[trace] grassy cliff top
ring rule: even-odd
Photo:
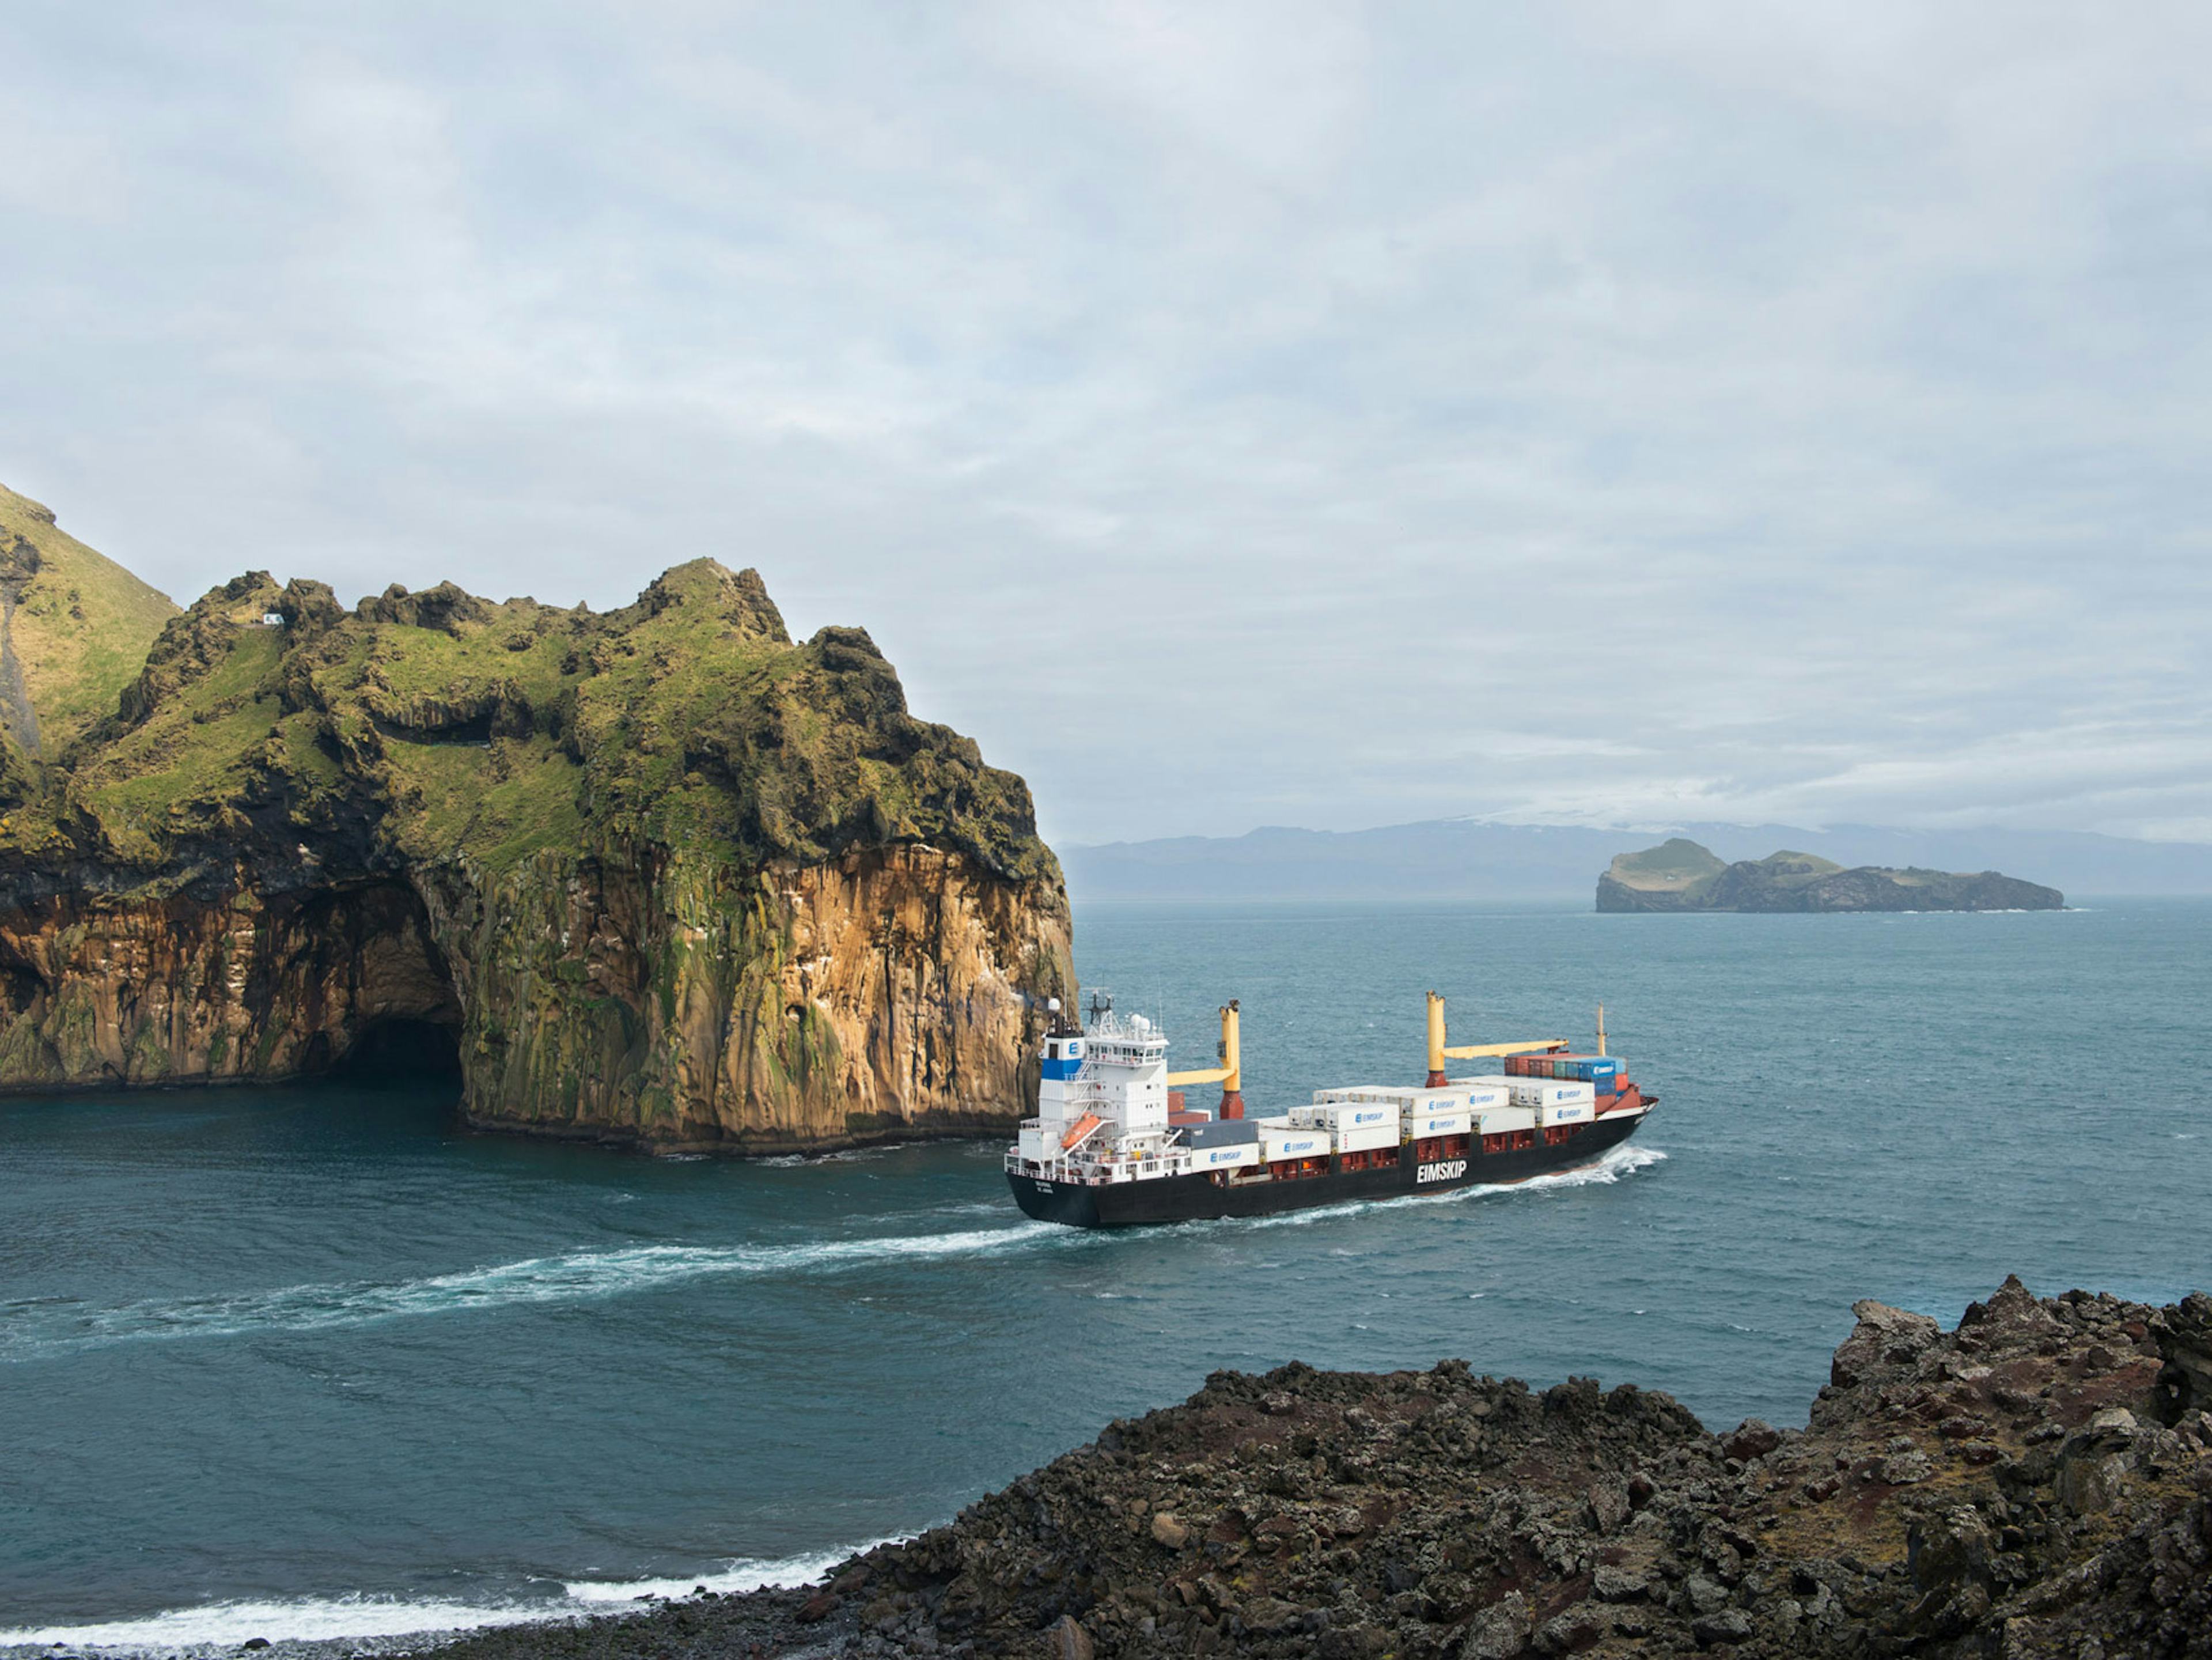
[[[1783,849],[1757,861],[1743,861],[1762,879],[1781,884],[1804,884],[1844,870],[1844,866],[1817,855]]]
[[[164,624],[179,612],[173,602],[123,568],[60,530],[50,508],[0,485],[0,742],[5,742],[9,781],[21,785],[26,760],[52,760],[63,755],[89,726],[115,708],[118,696],[137,673]]]
[[[1726,863],[1701,845],[1678,836],[1652,848],[1617,855],[1611,862],[1609,873],[1613,879],[1626,886],[1649,891],[1679,891],[1698,881],[1713,877],[1727,868]]]
[[[542,849],[681,848],[745,866],[826,859],[854,848],[918,841],[964,851],[1010,877],[1053,872],[1023,780],[984,764],[972,740],[909,714],[897,676],[863,630],[833,627],[794,643],[757,575],[702,559],[668,570],[631,605],[607,614],[475,598],[447,583],[412,595],[398,587],[349,611],[324,584],[250,573],[212,591],[166,624],[109,715],[78,743],[64,786],[0,822],[0,851],[50,860],[64,852],[154,879],[255,861],[331,876],[455,857],[500,869]]]

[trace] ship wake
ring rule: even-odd
[[[1659,1149],[1624,1145],[1613,1148],[1589,1164],[1539,1175],[1517,1183],[1466,1185],[1432,1194],[1416,1193],[1384,1198],[1354,1200],[1243,1221],[1231,1221],[1227,1225],[1257,1228],[1305,1225],[1324,1219],[1355,1215],[1375,1210],[1419,1205],[1453,1204],[1612,1184],[1636,1172],[1667,1160],[1668,1154]]]
[[[1069,1240],[1069,1231],[1049,1223],[1024,1223],[1003,1227],[767,1245],[717,1247],[653,1245],[539,1257],[402,1281],[313,1284],[93,1309],[62,1300],[0,1305],[0,1362],[24,1362],[74,1350],[132,1341],[325,1330],[397,1319],[605,1299],[716,1277],[804,1274],[935,1258],[988,1256]]]

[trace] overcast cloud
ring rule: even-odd
[[[1452,813],[1622,824],[1715,818],[2041,826],[2211,838],[2212,11],[2201,4],[1742,3],[802,5],[38,5],[1,13],[0,478],[182,600],[248,566],[331,580],[349,599],[394,581],[616,605],[668,563],[703,554],[760,568],[796,631],[859,622],[902,669],[916,712],[959,726],[1033,783],[1048,834],[1073,842],[1292,823],[1335,829]]]

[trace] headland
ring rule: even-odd
[[[1025,1059],[1048,996],[1073,994],[1066,891],[1020,777],[986,765],[973,740],[910,714],[897,675],[862,629],[831,627],[794,642],[757,574],[699,558],[669,570],[617,611],[484,600],[447,584],[342,605],[324,583],[246,573],[181,610],[64,534],[40,505],[0,491],[7,649],[0,672],[0,1089],[21,1091],[300,1079],[374,1058],[451,1069],[475,1125],[668,1149],[766,1152],[927,1134],[1008,1130],[1036,1093]]]

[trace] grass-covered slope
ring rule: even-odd
[[[1703,892],[1727,867],[1727,864],[1698,842],[1675,836],[1652,848],[1619,855],[1613,860],[1608,874],[1613,882],[1641,892],[1682,895]]]
[[[0,792],[11,800],[22,800],[38,787],[31,763],[61,758],[88,727],[115,708],[118,695],[137,674],[152,642],[178,608],[172,601],[120,566],[59,530],[52,510],[0,485],[0,750],[4,750]]]
[[[293,1077],[329,1070],[399,1021],[442,1032],[457,1052],[465,1112],[479,1124],[659,1146],[765,1152],[915,1133],[1002,1129],[1035,1092],[1025,1060],[1046,998],[1073,995],[1066,891],[1020,778],[985,765],[971,740],[910,714],[896,674],[860,629],[830,628],[795,643],[757,577],[702,559],[666,572],[631,605],[609,614],[396,587],[349,611],[320,583],[241,575],[168,620],[108,713],[0,816],[0,1088]]]
[[[166,625],[113,714],[82,743],[64,788],[10,820],[4,843],[29,854],[65,841],[79,855],[150,882],[208,878],[247,856],[261,874],[288,869],[302,880],[459,858],[495,873],[539,850],[590,851],[660,844],[750,869],[776,860],[818,860],[854,846],[920,842],[973,854],[992,871],[1018,879],[1050,869],[1022,780],[985,765],[971,740],[910,715],[896,675],[862,629],[830,628],[794,644],[757,575],[701,559],[667,572],[631,606],[608,614],[477,599],[447,585],[415,595],[396,588],[349,611],[321,584],[246,575],[212,591]]]

